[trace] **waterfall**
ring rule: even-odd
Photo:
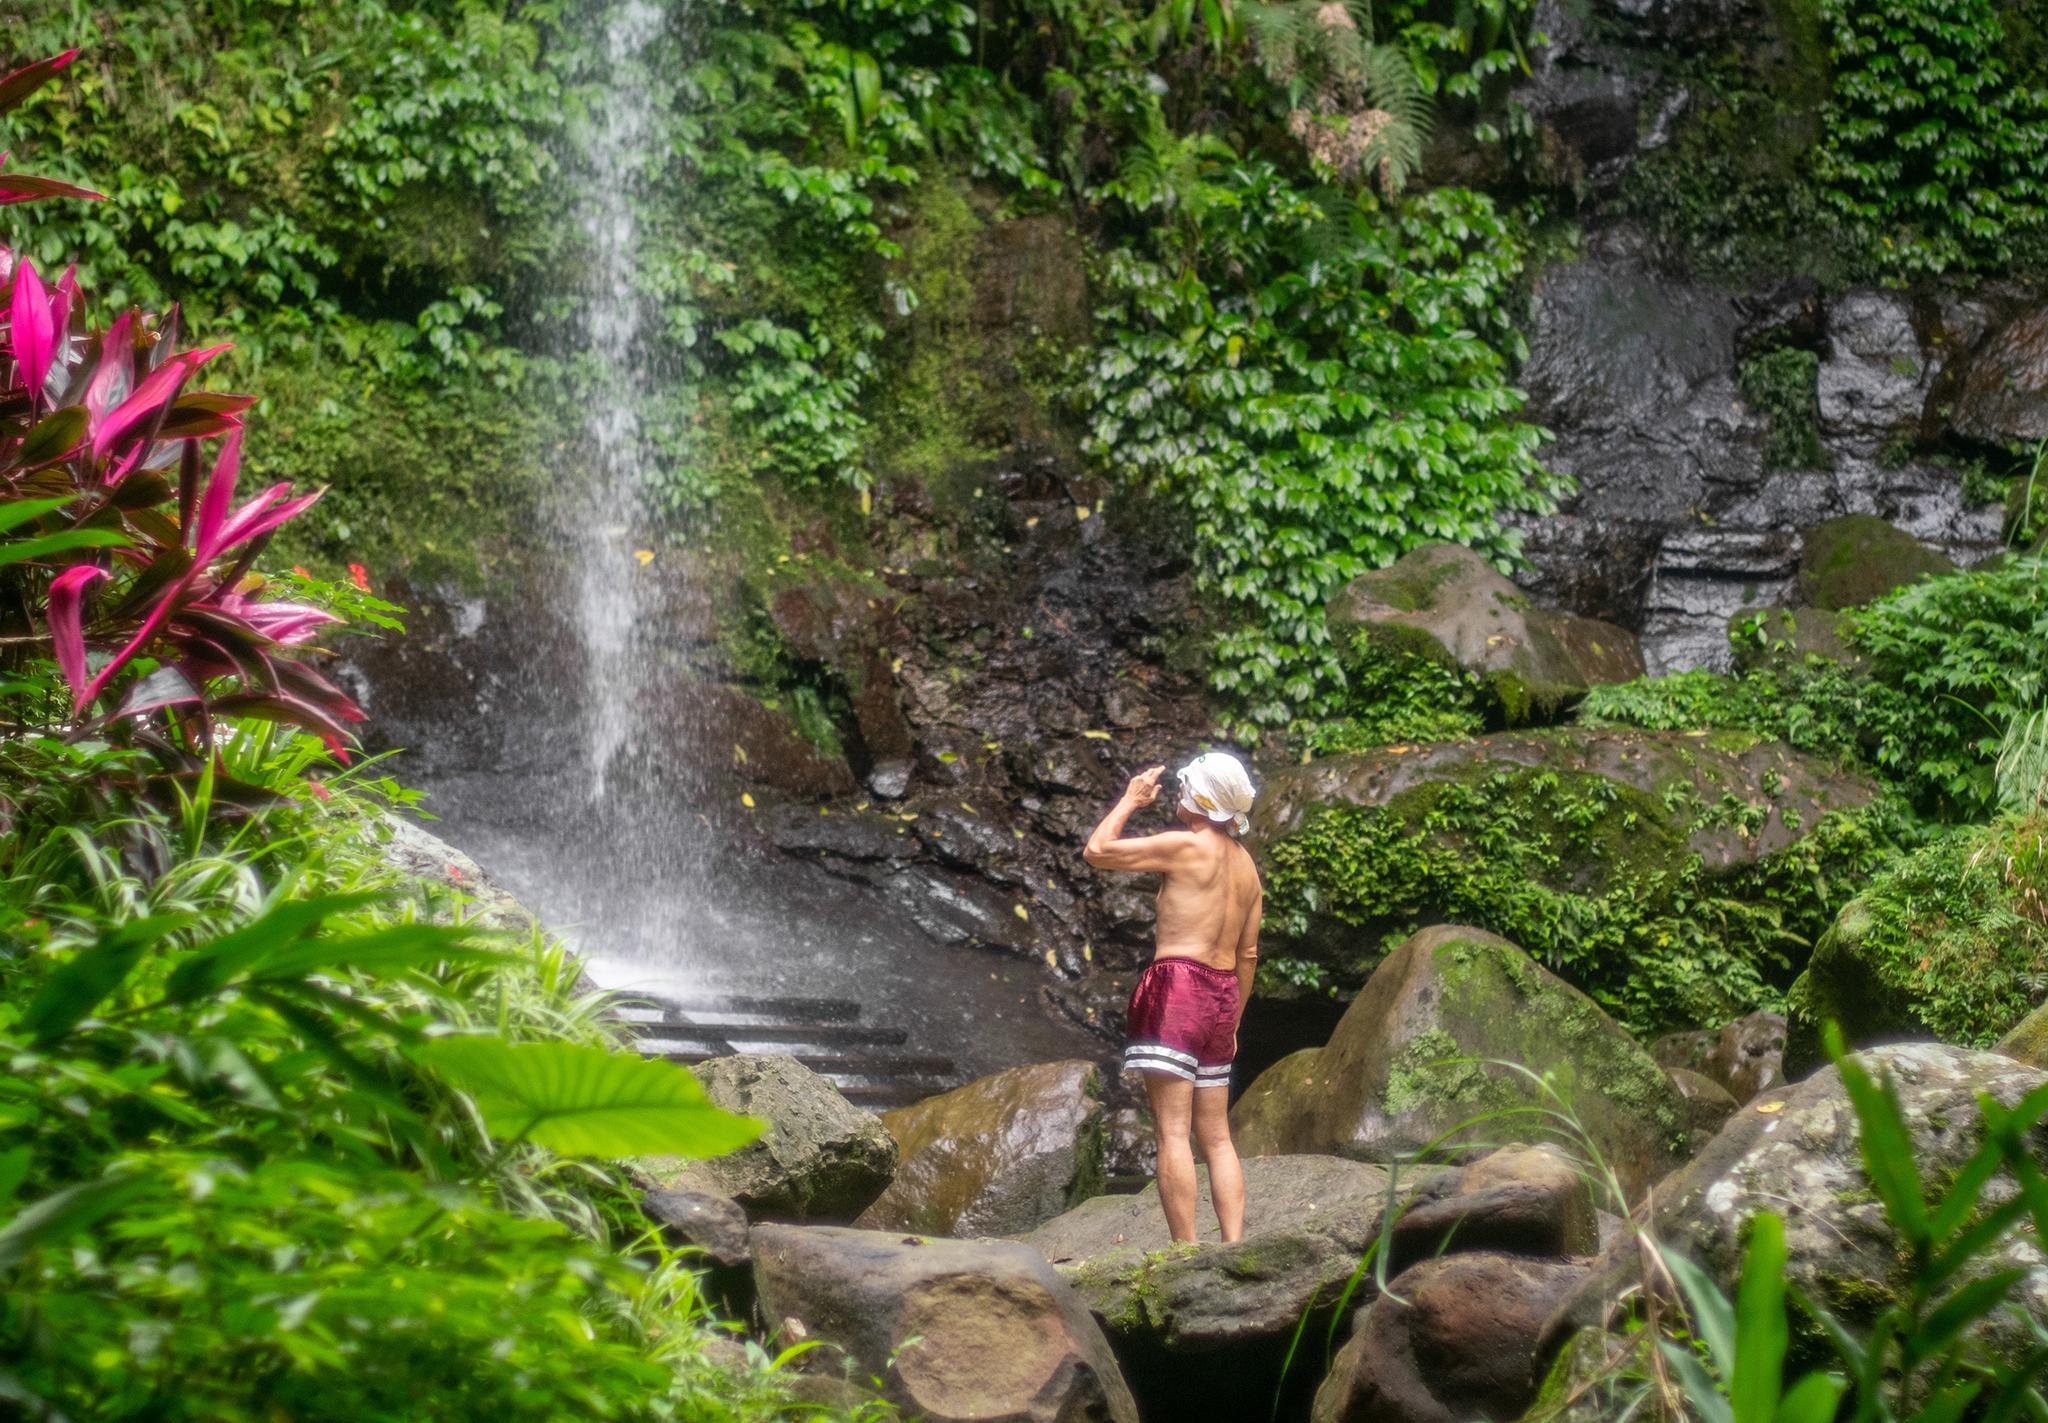
[[[638,285],[639,235],[636,206],[646,194],[654,138],[647,54],[668,18],[659,0],[621,0],[605,16],[603,44],[608,69],[580,153],[584,225],[591,253],[588,294],[583,311],[584,351],[594,365],[587,417],[587,460],[576,507],[564,509],[566,543],[572,551],[577,631],[586,657],[582,736],[591,801],[604,803],[615,759],[631,750],[645,687],[645,656],[635,651],[635,630],[643,623],[645,579],[639,577],[636,535],[646,535],[648,467],[640,415],[651,393]]]

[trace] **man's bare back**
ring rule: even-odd
[[[1126,839],[1121,834],[1132,813],[1157,801],[1163,766],[1133,776],[1122,797],[1092,833],[1082,853],[1090,865],[1101,869],[1160,873],[1154,959],[1136,983],[1126,1017],[1125,1069],[1143,1075],[1157,1130],[1159,1197],[1175,1241],[1194,1240],[1195,1170],[1187,1139],[1191,1130],[1211,1171],[1212,1196],[1224,1241],[1242,1238],[1244,1201],[1242,1173],[1228,1130],[1228,1090],[1239,1029],[1255,976],[1263,891],[1254,861],[1224,827],[1243,829],[1254,793],[1241,765],[1224,753],[1208,753],[1183,768],[1176,812],[1184,828]]]

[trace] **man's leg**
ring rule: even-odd
[[[1197,1190],[1195,1167],[1189,1137],[1194,1086],[1191,1082],[1163,1073],[1146,1071],[1143,1075],[1155,1125],[1158,1188],[1170,1235],[1175,1242],[1190,1242],[1196,1239],[1195,1218]]]
[[[1231,1139],[1227,1115],[1230,1095],[1227,1088],[1207,1087],[1191,1092],[1193,1129],[1202,1157],[1208,1165],[1213,1201],[1224,1243],[1239,1240],[1243,1234],[1245,1191],[1241,1164]]]

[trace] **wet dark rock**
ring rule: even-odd
[[[1260,1156],[1244,1160],[1248,1201],[1245,1239],[1220,1245],[1203,1167],[1196,1219],[1205,1245],[1171,1245],[1154,1185],[1135,1195],[1097,1197],[1022,1237],[1060,1270],[1102,1322],[1151,1417],[1261,1417],[1272,1407],[1286,1348],[1304,1314],[1310,1315],[1309,1337],[1321,1337],[1364,1251],[1378,1233],[1387,1195],[1388,1175],[1377,1167],[1327,1156]],[[1296,1369],[1289,1391],[1304,1395],[1314,1380]]]
[[[1529,1079],[1498,1064],[1507,1061],[1552,1074],[1631,1197],[1679,1164],[1673,1145],[1686,1123],[1683,1103],[1663,1069],[1594,1003],[1502,938],[1463,926],[1437,926],[1415,935],[1381,963],[1347,1011],[1327,1046],[1298,1053],[1260,1075],[1231,1109],[1232,1130],[1241,1151],[1251,1154],[1320,1152],[1390,1161],[1444,1141],[1481,1141],[1493,1128],[1460,1126],[1481,1114],[1540,1106],[1547,1100]]]
[[[712,684],[700,684],[691,688],[691,707],[681,724],[715,728],[718,741],[730,744],[734,779],[816,801],[850,794],[858,787],[843,756],[826,754],[804,739],[788,714],[770,708],[755,697],[735,688]]]
[[[1464,1423],[1481,1418],[1503,1423],[1521,1416],[1538,1391],[1537,1346],[1547,1316],[1586,1275],[1586,1262],[1481,1253],[1462,1253],[1414,1265],[1389,1283],[1388,1292],[1363,1314],[1315,1398],[1313,1423]]]
[[[1580,488],[1557,516],[1520,520],[1535,569],[1518,579],[1535,600],[1613,621],[1638,632],[1650,671],[1729,664],[1725,630],[1732,615],[1789,600],[1800,548],[1793,532],[1843,513],[1876,514],[1961,561],[1996,548],[1998,511],[1964,507],[1956,474],[1931,460],[1928,410],[1936,403],[1937,377],[1959,350],[1971,313],[1922,326],[1905,296],[1858,290],[1821,303],[1810,290],[1773,286],[1747,290],[1688,279],[1658,263],[1645,236],[1624,226],[1595,231],[1581,259],[1545,268],[1535,280],[1523,381],[1531,396],[1530,416],[1559,434],[1545,461],[1577,478]],[[1738,381],[1744,357],[1789,344],[1819,354],[1815,398],[1826,469],[1769,469],[1762,458],[1770,421],[1743,401]]]
[[[881,1121],[896,1141],[899,1154],[895,1174],[887,1190],[856,1222],[871,1229],[960,1236],[1014,1235],[1027,1231],[1101,1190],[1104,1130],[1101,1071],[1094,1063],[1079,1060],[1032,1065],[1008,1070],[902,1109],[882,1113]]]
[[[1687,1253],[1733,1295],[1752,1215],[1764,1209],[1785,1220],[1788,1283],[1836,1313],[1851,1328],[1860,1329],[1906,1285],[1913,1257],[1894,1234],[1864,1171],[1859,1124],[1837,1070],[1830,1065],[1801,1082],[1773,1087],[1742,1107],[1700,1155],[1654,1191],[1645,1225],[1661,1243]],[[2000,1055],[1929,1043],[1879,1047],[1858,1054],[1869,1070],[1890,1076],[1897,1090],[1916,1167],[1924,1181],[1948,1182],[1979,1143],[1979,1093],[2007,1107],[2048,1081],[2048,1074]],[[1579,1327],[1604,1327],[1621,1295],[1641,1278],[1636,1242],[1626,1236],[1604,1253],[1587,1282],[1550,1322],[1548,1345],[1559,1345]],[[2038,1320],[2048,1320],[2048,1264],[2024,1227],[1993,1240],[1971,1269],[2019,1268],[2024,1275],[2012,1298]],[[2011,1358],[2034,1337],[2022,1322],[1996,1313],[1974,1328]],[[2011,1183],[1994,1180],[1988,1199],[2004,1199]]]
[[[1922,578],[1954,570],[1955,561],[1896,526],[1874,516],[1849,514],[1824,521],[1804,531],[1797,582],[1803,601],[1814,608],[1836,611],[1861,605]]]
[[[879,1377],[884,1395],[911,1415],[942,1423],[1137,1423],[1138,1410],[1098,1325],[1074,1293],[1036,1252],[1023,1245],[997,1240],[964,1241],[822,1227],[764,1225],[753,1231],[754,1272],[762,1316],[784,1345],[822,1341],[806,1366],[826,1370],[840,1357],[855,1377]]]
[[[1359,576],[1330,599],[1327,616],[1332,641],[1347,662],[1402,655],[1422,655],[1471,672],[1489,692],[1497,720],[1508,725],[1553,719],[1594,684],[1622,682],[1643,675],[1643,662],[1633,634],[1612,624],[1534,606],[1528,597],[1471,550],[1448,544],[1426,544],[1412,550],[1391,566]]]
[[[1494,1251],[1538,1257],[1591,1255],[1599,1249],[1599,1229],[1591,1190],[1580,1169],[1553,1145],[1505,1147],[1420,1185],[1392,1229],[1391,1246],[1394,1268],[1447,1251]]]
[[[1972,355],[1949,416],[1952,429],[1969,438],[1989,444],[2031,443],[2048,437],[2048,307],[2038,307],[2021,313],[1992,333]]]
[[[1073,981],[1048,985],[1043,992],[1048,1001],[1066,1016],[1111,1042],[1121,1045],[1124,1038],[1125,1015],[1136,978],[1134,972],[1098,971]]]
[[[713,1102],[729,1110],[763,1118],[768,1124],[761,1138],[735,1152],[703,1162],[644,1156],[634,1163],[638,1174],[655,1190],[711,1192],[734,1200],[756,1219],[850,1220],[873,1202],[889,1184],[896,1162],[897,1146],[875,1115],[850,1104],[832,1083],[787,1056],[745,1054],[714,1059],[691,1068]]]

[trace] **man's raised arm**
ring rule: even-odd
[[[1133,811],[1153,803],[1158,797],[1163,766],[1156,766],[1131,778],[1122,797],[1092,832],[1083,850],[1084,861],[1097,868],[1131,871],[1162,871],[1170,868],[1175,857],[1188,841],[1187,832],[1171,832],[1127,839],[1118,838]]]

